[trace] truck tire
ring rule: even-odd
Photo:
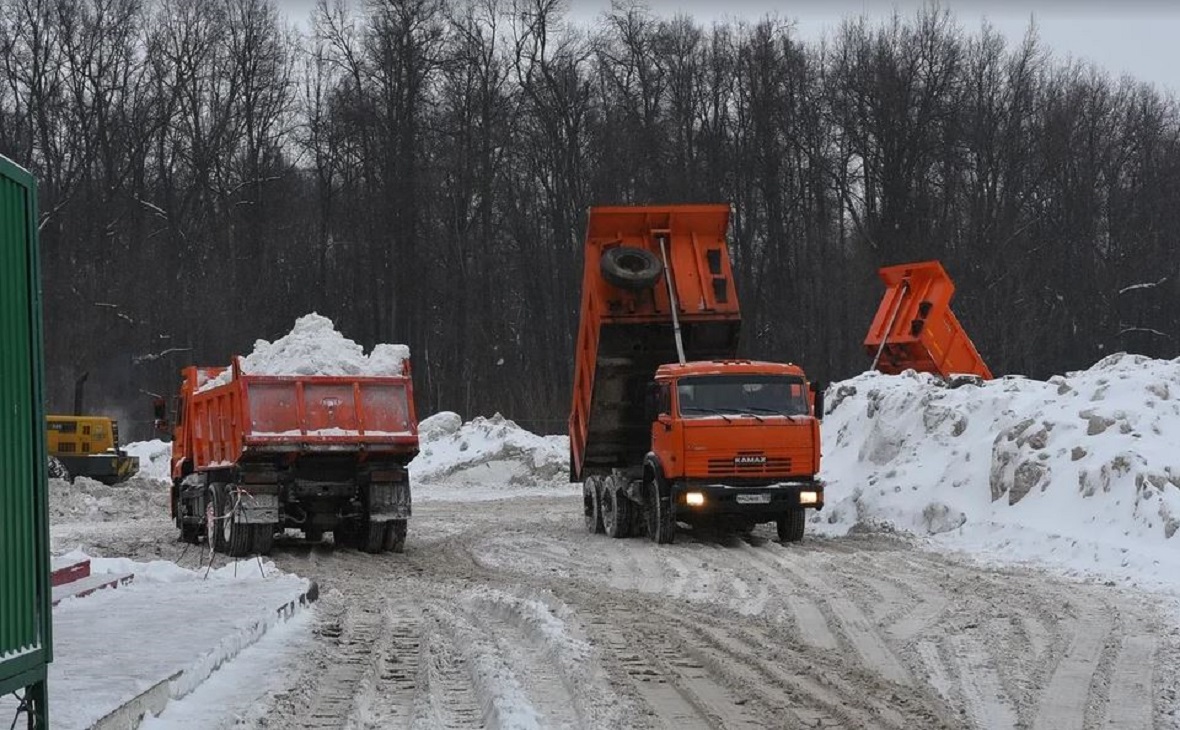
[[[47,473],[49,478],[54,478],[67,481],[71,481],[71,477],[67,468],[60,460],[53,456],[49,456],[47,464]]]
[[[590,534],[600,534],[604,532],[604,527],[601,510],[601,479],[596,476],[588,476],[583,483],[584,523],[586,531]]]
[[[231,493],[229,485],[216,483],[211,486],[215,519],[213,534],[213,547],[215,551],[221,552],[231,557],[244,557],[250,555],[254,545],[254,526],[235,522],[233,518],[234,514],[234,497]]]
[[[624,538],[629,537],[632,520],[631,503],[621,492],[610,483],[614,480],[608,479],[601,492],[600,504],[604,529],[607,535],[613,538]]]
[[[647,535],[654,542],[658,544],[671,544],[675,541],[676,524],[674,518],[671,497],[661,498],[661,489],[658,481],[652,481],[647,486],[647,503],[645,507],[645,515],[647,519]]]
[[[251,537],[251,553],[259,555],[267,555],[272,549],[275,541],[276,529],[276,525],[268,523],[264,524],[254,524],[250,525]]]
[[[602,255],[600,261],[600,269],[604,279],[609,283],[619,288],[632,291],[641,291],[653,287],[659,280],[663,272],[663,265],[655,254],[643,248],[619,246],[606,250]]]
[[[386,524],[383,547],[385,551],[397,553],[403,553],[407,534],[407,520],[403,519],[392,520]]]
[[[323,538],[323,530],[318,528],[304,528],[304,536],[306,541],[319,544]]]
[[[374,554],[382,552],[384,548],[387,523],[383,522],[376,522],[366,519],[361,522],[359,535],[360,541],[359,548],[364,552]]]
[[[798,542],[802,539],[805,529],[805,508],[796,508],[789,511],[777,520],[777,531],[780,541],[785,542]]]

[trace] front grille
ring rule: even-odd
[[[766,457],[764,463],[737,463],[734,457],[728,458],[709,458],[708,463],[708,473],[712,475],[770,476],[790,473],[792,460],[788,457]]]

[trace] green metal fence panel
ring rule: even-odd
[[[45,667],[52,658],[48,523],[45,442],[45,420],[42,393],[43,372],[40,287],[37,239],[37,211],[35,179],[26,171],[0,155],[0,696],[26,688],[26,698],[34,703],[29,727],[45,727]]]

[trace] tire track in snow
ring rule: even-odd
[[[1124,636],[1111,680],[1104,727],[1131,730],[1150,727],[1153,719],[1153,671],[1157,641],[1154,636],[1139,634]]]
[[[949,638],[949,654],[957,666],[959,685],[967,714],[975,727],[988,730],[1004,730],[1017,727],[1017,713],[1005,695],[993,660],[975,638],[969,634],[961,633]]]
[[[421,644],[421,655],[419,663],[419,683],[416,690],[412,727],[421,730],[440,728],[484,728],[484,713],[473,684],[471,669],[455,645],[453,638],[444,631],[436,616],[429,615],[423,621],[424,633]]]
[[[1086,711],[1091,695],[1090,689],[1096,675],[1104,646],[1114,623],[1107,606],[1086,607],[1076,623],[1073,636],[1064,654],[1059,660],[1048,684],[1042,692],[1033,724],[1033,730],[1058,730],[1062,728],[1083,728]]]
[[[781,549],[767,551],[780,566],[792,573],[799,582],[809,587],[812,592],[825,596],[821,604],[835,620],[839,629],[848,639],[852,647],[861,657],[865,664],[889,680],[902,684],[912,683],[912,678],[896,656],[880,636],[865,614],[836,587],[820,586],[818,580],[806,572],[807,568],[796,565],[796,561],[780,554]]]

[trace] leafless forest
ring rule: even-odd
[[[284,333],[298,315],[318,310],[359,342],[404,341],[414,349],[419,411],[449,408],[469,416],[499,410],[538,431],[561,431],[566,417],[581,270],[580,241],[586,206],[607,203],[731,202],[732,244],[745,318],[745,355],[799,362],[821,381],[848,376],[867,366],[860,345],[880,293],[875,267],[925,258],[941,258],[959,285],[955,310],[995,372],[1039,376],[1088,364],[1117,349],[1174,358],[1180,333],[1180,113],[1174,99],[1145,84],[1059,60],[1031,33],[1020,45],[934,9],[881,24],[850,20],[824,43],[799,41],[787,19],[713,25],[624,5],[589,26],[570,24],[556,0],[371,0],[351,9],[322,4],[308,20],[287,18],[273,0],[0,0],[0,150],[38,175],[50,408],[71,408],[74,378],[89,371],[87,404],[123,417],[127,436],[148,437],[148,392],[170,392],[181,365],[216,363]]]

